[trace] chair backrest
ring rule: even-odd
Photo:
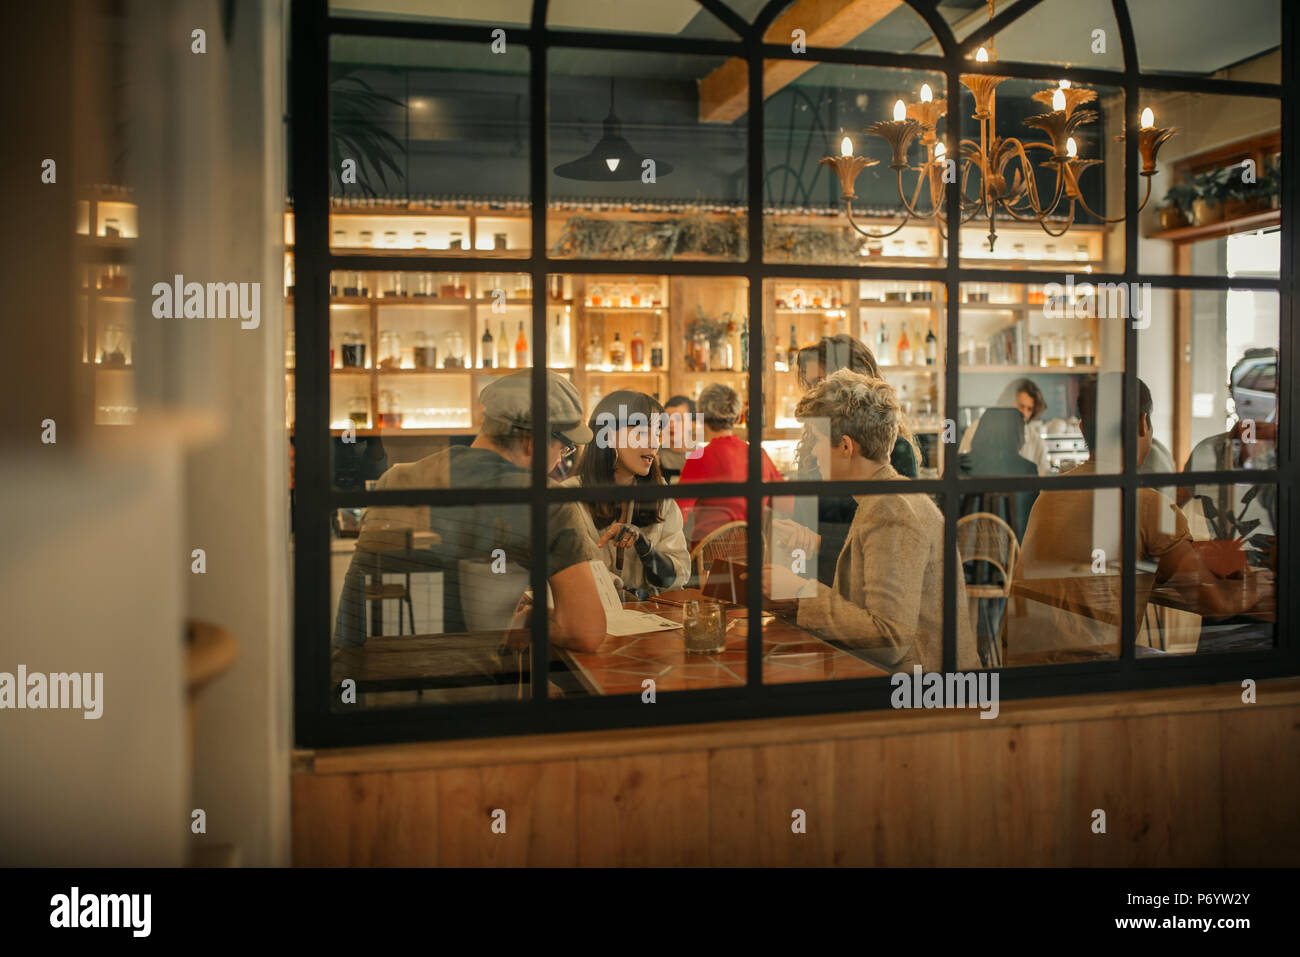
[[[1003,591],[1009,595],[1012,577],[1019,557],[1019,544],[1014,530],[999,516],[986,512],[977,512],[961,517],[957,523],[957,544],[959,557],[963,564],[982,560],[996,568],[1003,575]]]
[[[721,558],[740,563],[745,563],[747,554],[747,522],[736,521],[722,525],[710,532],[696,545],[691,554],[692,562],[696,565],[699,581],[703,584],[709,567],[715,559]]]

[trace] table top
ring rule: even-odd
[[[503,633],[497,631],[476,633],[370,637],[364,646],[334,649],[331,674],[336,685],[345,678],[356,680],[358,692],[371,692],[520,684],[526,696],[529,683],[529,652],[502,652]],[[582,653],[552,645],[552,670],[566,665],[585,692],[596,695],[641,694],[643,679],[653,678],[659,691],[742,686],[746,683],[746,609],[728,609],[729,627],[725,650],[713,655],[687,654],[682,629],[627,636],[608,636],[596,652]],[[889,673],[812,635],[789,622],[765,616],[763,639],[763,682],[780,683],[880,676]],[[683,609],[672,601],[699,595],[677,591],[663,601],[629,602],[624,606],[681,622]],[[557,681],[557,691],[571,690]]]
[[[642,680],[652,677],[657,691],[744,686],[746,682],[747,654],[747,608],[727,608],[728,627],[725,651],[710,655],[686,653],[683,630],[674,630],[627,636],[608,636],[595,652],[585,653],[557,647],[553,653],[570,665],[588,692],[601,695],[642,693]],[[763,682],[771,684],[882,676],[888,672],[826,642],[788,622],[765,614],[763,633]],[[699,592],[683,590],[659,596],[645,602],[626,603],[625,607],[653,613],[677,622],[682,620],[681,600],[700,597]]]

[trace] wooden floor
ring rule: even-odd
[[[1237,685],[1006,703],[998,719],[980,721],[974,712],[889,712],[641,730],[301,753],[293,779],[294,862],[299,865],[629,865],[1300,865],[1300,681],[1261,682],[1258,704],[1242,705]],[[1096,809],[1106,812],[1106,834],[1092,832]],[[492,833],[493,812],[505,811],[505,834]],[[791,832],[795,811],[805,812],[806,833]]]

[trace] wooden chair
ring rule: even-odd
[[[743,521],[733,521],[720,526],[709,533],[691,551],[690,558],[697,571],[698,587],[703,587],[709,566],[717,559],[724,559],[743,564],[747,559],[747,523]]]
[[[963,566],[975,562],[984,562],[993,567],[1002,577],[1002,583],[967,584],[966,588],[972,625],[978,632],[980,600],[1001,598],[1009,602],[1013,574],[1018,560],[1019,544],[1015,533],[1009,524],[998,516],[987,512],[977,512],[960,518],[957,523],[957,541],[958,553]],[[1005,648],[1007,609],[1004,605],[998,632],[981,651],[981,658],[989,657],[1000,667]]]
[[[366,583],[365,598],[370,604],[373,616],[372,633],[377,635],[383,633],[382,622],[383,601],[395,599],[398,603],[399,620],[397,634],[404,634],[403,606],[409,615],[412,635],[416,631],[411,593],[411,576],[408,563],[404,563],[405,578],[404,583],[388,583],[384,582],[383,552],[376,552],[374,574]],[[404,552],[409,555],[413,548],[414,530],[405,530]]]

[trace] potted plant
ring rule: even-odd
[[[1159,207],[1160,224],[1163,230],[1170,230],[1188,226],[1191,222],[1193,201],[1195,197],[1195,191],[1191,185],[1185,183],[1172,186],[1166,193]]]
[[[1252,534],[1261,523],[1261,519],[1243,520],[1247,509],[1260,490],[1260,486],[1253,486],[1241,497],[1240,512],[1235,514],[1231,507],[1220,510],[1211,495],[1197,495],[1203,514],[1215,539],[1208,541],[1197,541],[1192,543],[1207,568],[1219,578],[1247,578],[1247,555],[1260,564],[1265,563],[1274,545],[1275,537],[1264,534]]]
[[[1229,219],[1248,215],[1268,207],[1271,188],[1267,167],[1258,171],[1254,182],[1243,182],[1243,172],[1240,167],[1231,167],[1231,174],[1226,180],[1224,191],[1223,216]]]
[[[1193,209],[1197,225],[1207,225],[1219,222],[1223,219],[1223,202],[1229,178],[1233,175],[1234,167],[1222,169],[1209,169],[1193,175],[1190,179],[1190,184],[1194,192]]]

